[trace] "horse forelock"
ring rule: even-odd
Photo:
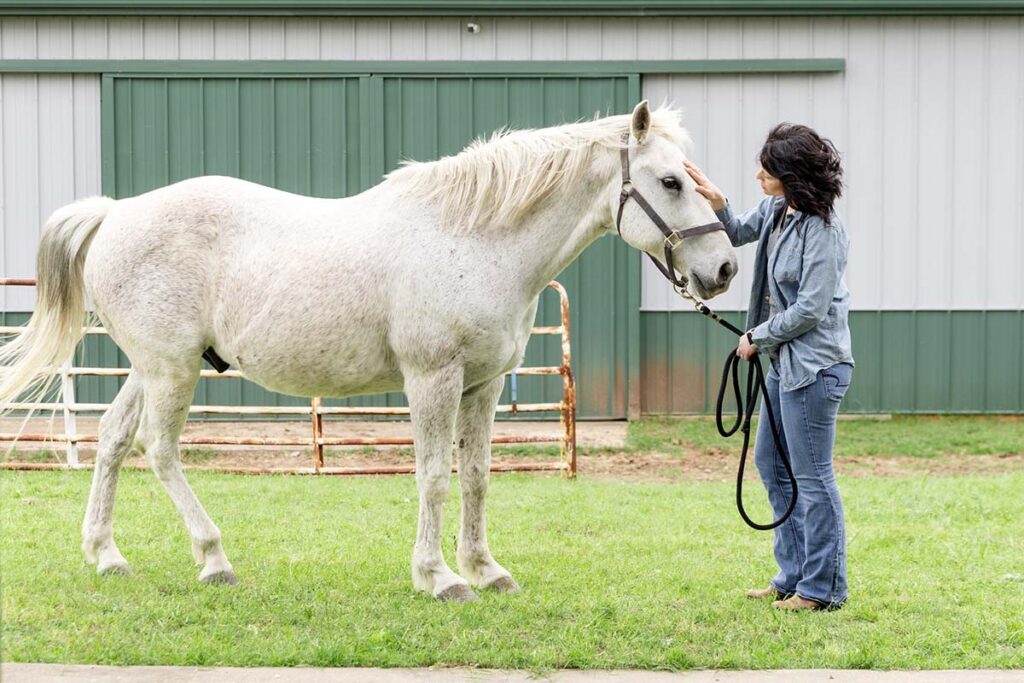
[[[562,184],[580,180],[589,170],[597,155],[607,149],[621,149],[623,134],[630,125],[630,115],[619,115],[541,129],[512,130],[503,128],[487,138],[477,139],[458,154],[429,162],[404,161],[401,167],[386,176],[388,181],[399,184],[404,191],[426,200],[439,202],[444,227],[454,233],[482,229],[514,228],[531,209],[551,195]],[[689,136],[680,124],[680,112],[663,106],[652,113],[650,134],[663,136],[676,145],[688,150],[690,143]]]

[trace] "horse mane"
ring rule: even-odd
[[[429,162],[403,161],[400,167],[386,176],[387,180],[401,184],[402,189],[425,199],[439,201],[444,227],[454,233],[516,225],[525,214],[552,194],[562,182],[572,182],[587,173],[597,152],[602,149],[622,149],[622,134],[630,127],[631,115],[616,115],[541,129],[499,130],[487,138],[477,138],[460,153]],[[680,111],[663,106],[652,112],[650,134],[663,136],[684,148],[689,148],[690,138],[680,124]]]

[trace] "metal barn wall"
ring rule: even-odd
[[[834,138],[847,157],[848,189],[839,209],[853,237],[849,280],[856,312],[852,317],[858,368],[846,406],[855,410],[1024,410],[1019,390],[1024,372],[1022,242],[1024,19],[1005,17],[672,18],[482,18],[480,34],[467,35],[459,18],[7,17],[0,19],[0,59],[213,59],[596,60],[806,57],[846,57],[846,73],[802,76],[783,75],[645,76],[644,93],[656,103],[665,98],[684,108],[696,142],[695,157],[741,208],[757,202],[753,157],[769,124],[786,117],[809,122]],[[55,207],[99,190],[99,76],[5,74],[0,81],[3,269],[7,276],[31,275],[40,221]],[[643,291],[643,409],[648,412],[692,412],[706,409],[703,386],[691,388],[676,369],[705,362],[690,313],[680,310],[662,284],[645,273]],[[745,248],[742,275],[716,306],[728,310],[743,309],[749,285],[750,248]],[[9,289],[0,301],[3,311],[26,311],[32,300]],[[662,374],[671,371],[671,391],[665,391]]]
[[[844,56],[847,68],[841,74],[664,76],[645,77],[644,92],[653,100],[703,103],[688,107],[687,124],[695,139],[694,156],[740,211],[753,207],[763,196],[754,178],[756,153],[771,125],[782,120],[805,122],[832,138],[844,155],[847,191],[837,208],[852,237],[847,279],[852,295],[851,325],[857,369],[843,409],[850,412],[901,411],[1024,411],[1024,272],[1024,25],[1018,17],[983,19],[906,18],[841,20],[780,20],[777,31],[708,35],[715,56],[733,55],[741,40],[744,56]],[[705,412],[714,409],[706,369],[718,366],[733,341],[719,330],[703,331],[704,322],[645,262],[642,295],[642,412]],[[730,291],[712,302],[717,310],[745,311],[752,279],[755,244],[740,248],[741,272]]]
[[[104,163],[111,169],[104,190],[114,197],[132,196],[189,177],[206,174],[226,174],[304,194],[331,197],[351,195],[375,183],[403,159],[432,159],[458,152],[471,140],[503,126],[540,127],[575,119],[597,109],[628,111],[630,82],[626,77],[541,77],[457,76],[449,78],[385,76],[351,77],[251,76],[237,77],[106,76],[104,112],[110,107],[110,134],[104,141]],[[627,300],[628,288],[616,286],[639,274],[628,262],[635,255],[620,241],[610,237],[600,240],[558,277],[570,295],[572,328],[579,332],[573,348],[574,374],[581,390],[577,407],[581,417],[625,418],[627,389],[624,374],[629,350],[629,327],[621,323],[639,302]],[[295,405],[303,400],[277,395],[241,379],[200,380],[196,401],[204,404]],[[560,376],[519,378],[519,402],[558,402],[562,391]],[[557,366],[561,361],[561,342],[554,336],[536,336],[527,347],[525,366]],[[78,378],[78,393],[88,402],[110,401],[118,386],[117,378]],[[558,296],[546,291],[538,312],[538,325],[560,325]],[[385,396],[358,397],[330,403],[353,405],[405,405],[404,395],[396,393]],[[92,338],[86,346],[86,357],[110,357],[108,341]]]
[[[1,74],[0,79],[0,186],[2,193],[0,212],[0,271],[6,277],[34,277],[36,248],[43,221],[55,209],[77,198],[100,194],[100,90],[98,77],[89,75],[29,74]],[[34,288],[0,287],[0,311],[30,311],[34,305]]]

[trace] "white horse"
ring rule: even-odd
[[[477,597],[469,585],[512,593],[519,586],[487,549],[484,502],[489,480],[491,428],[505,373],[521,363],[542,289],[596,239],[613,231],[621,184],[620,150],[628,130],[632,181],[670,226],[684,228],[716,220],[682,166],[688,140],[673,109],[650,110],[645,100],[632,113],[544,129],[502,132],[455,155],[428,163],[409,163],[366,192],[344,199],[309,198],[226,177],[199,177],[127,199],[91,198],[61,208],[46,222],[38,254],[38,304],[23,334],[0,349],[0,407],[44,386],[79,342],[87,296],[107,331],[132,362],[127,380],[102,419],[92,487],[83,525],[83,551],[102,575],[130,571],[113,538],[113,504],[120,465],[132,446],[143,452],[187,525],[202,583],[236,583],[220,535],[183,476],[178,444],[199,373],[201,356],[208,347],[257,384],[288,395],[341,397],[404,389],[414,429],[419,516],[411,569],[414,587],[442,599],[469,600]],[[735,254],[723,232],[689,237],[673,254],[673,265],[704,298],[725,290],[736,269]],[[442,556],[440,538],[453,448],[457,449],[463,508],[455,573]],[[664,261],[663,235],[635,203],[628,204],[621,223],[621,236],[631,245]]]

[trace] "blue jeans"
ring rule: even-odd
[[[798,485],[798,502],[790,518],[774,530],[774,554],[780,570],[771,583],[781,594],[791,593],[833,606],[841,605],[847,598],[845,527],[843,508],[833,469],[832,455],[838,409],[851,381],[852,365],[839,363],[818,372],[814,383],[793,391],[780,391],[778,372],[774,360],[766,377],[766,385],[774,410],[780,438],[789,456]],[[766,409],[762,402],[754,451],[756,464],[776,517],[784,513],[792,494],[792,488],[772,437]]]

